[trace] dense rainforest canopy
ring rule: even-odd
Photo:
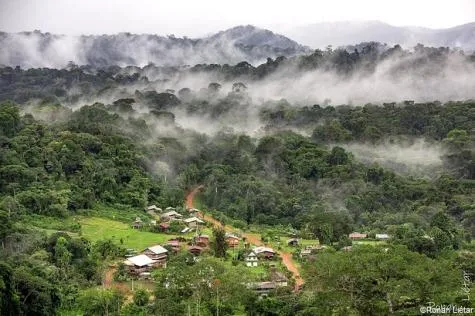
[[[125,298],[118,293],[93,288],[100,282],[103,263],[109,258],[123,254],[124,249],[107,239],[93,243],[81,236],[35,228],[30,221],[35,218],[52,218],[64,220],[79,214],[87,216],[101,208],[141,212],[147,205],[176,206],[183,204],[185,193],[199,184],[203,184],[202,203],[223,221],[243,229],[251,227],[276,227],[339,249],[348,244],[348,233],[364,230],[370,234],[387,233],[393,237],[384,247],[365,246],[350,252],[332,250],[302,265],[306,284],[300,293],[285,293],[258,300],[252,292],[233,283],[240,271],[228,271],[218,259],[195,264],[214,267],[213,276],[223,278],[223,310],[232,315],[234,294],[246,313],[256,315],[304,315],[327,314],[375,315],[416,313],[420,305],[429,301],[467,305],[460,292],[462,271],[474,274],[475,200],[475,101],[416,102],[402,98],[393,102],[344,105],[335,105],[330,102],[300,104],[283,99],[256,101],[249,93],[252,84],[280,69],[292,66],[308,72],[320,67],[347,76],[374,71],[377,64],[394,55],[407,60],[395,72],[411,67],[434,71],[450,56],[458,56],[467,63],[474,63],[473,57],[449,49],[417,47],[415,52],[407,52],[398,47],[380,51],[378,44],[372,43],[352,52],[345,50],[316,51],[310,55],[286,59],[278,58],[256,67],[244,62],[236,65],[198,65],[184,69],[159,68],[154,66],[98,69],[73,65],[66,69],[25,69],[5,67],[0,69],[0,234],[3,255],[0,263],[0,313],[7,315],[49,315],[77,308],[87,315],[99,315],[103,311],[97,306],[110,305],[109,314],[118,314]],[[199,279],[186,257],[176,257],[173,270],[178,286],[168,291],[158,285],[153,303],[145,304],[141,293],[121,313],[128,315],[181,315],[199,295],[210,314],[214,313],[213,292],[208,289],[184,291],[179,282],[188,277],[198,285]],[[179,90],[152,88],[167,84],[166,77],[215,72],[221,80],[206,82],[200,89],[185,87]],[[73,224],[56,230],[79,231]],[[156,280],[169,280],[171,271]],[[88,304],[94,297],[98,305]]]

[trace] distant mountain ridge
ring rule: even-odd
[[[419,27],[399,27],[378,21],[363,21],[361,22],[330,22],[305,25],[285,30],[281,32],[285,35],[305,45],[315,48],[322,48],[328,45],[339,46],[352,45],[364,42],[374,41],[384,43],[391,45],[398,44],[405,47],[412,47],[419,43],[429,46],[438,47],[442,46],[454,48],[458,47],[466,51],[475,51],[475,22],[461,25],[445,29],[434,29]]]
[[[248,25],[235,27],[204,38],[193,39],[185,37],[179,38],[172,36],[167,37],[155,35],[122,33],[111,35],[70,36],[45,33],[39,31],[15,33],[0,33],[0,64],[11,66],[61,68],[67,65],[69,61],[81,65],[87,64],[97,67],[116,65],[124,66],[128,65],[141,66],[151,63],[161,66],[172,66],[191,65],[203,63],[235,64],[242,61],[257,63],[264,61],[267,57],[290,56],[309,52],[311,50],[284,36],[276,34],[270,31]]]

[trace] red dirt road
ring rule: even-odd
[[[304,282],[296,266],[292,259],[292,254],[288,252],[278,251],[279,256],[282,258],[282,262],[286,267],[292,273],[295,280],[295,290],[299,290],[301,286]],[[203,189],[203,185],[200,185],[188,193],[186,197],[186,208],[193,208],[193,200],[196,194]],[[246,238],[249,243],[258,246],[264,245],[263,244],[258,234],[250,233],[243,233],[242,236]],[[200,211],[197,215],[205,220],[205,221],[213,223],[216,226],[223,227],[222,223],[210,216],[204,214]],[[237,229],[229,225],[224,226],[225,231],[229,232],[236,231]]]

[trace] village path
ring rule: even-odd
[[[299,271],[292,258],[292,254],[288,252],[278,251],[278,253],[287,269],[292,273],[295,280],[295,290],[298,291],[304,283]],[[251,233],[247,233],[243,232],[242,235],[249,243],[254,245],[259,246],[263,245],[259,234]],[[202,184],[188,193],[186,197],[186,208],[193,208],[193,200],[196,194],[200,192],[204,187]],[[199,211],[197,215],[205,220],[205,221],[213,223],[214,226],[223,227],[222,223],[214,218]],[[225,225],[223,229],[227,232],[237,231],[237,229],[229,225]]]

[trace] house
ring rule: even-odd
[[[367,238],[367,234],[356,232],[352,232],[354,233],[349,234],[349,238],[353,240],[362,239]]]
[[[274,282],[266,281],[264,282],[259,282],[251,284],[250,286],[257,294],[266,296],[270,291],[275,290],[277,286]]]
[[[151,226],[156,226],[157,225],[157,221],[155,220],[151,220],[150,223]]]
[[[199,235],[194,237],[194,241],[197,246],[203,247],[207,247],[209,244],[209,236],[207,235]]]
[[[170,225],[167,223],[160,223],[159,226],[160,231],[164,232],[168,231]]]
[[[196,217],[192,217],[184,220],[184,223],[190,228],[194,228],[198,226],[198,224],[204,224],[205,222],[200,219]]]
[[[271,259],[272,258],[275,256],[275,252],[272,248],[261,246],[254,248],[253,250],[259,258]]]
[[[197,213],[200,211],[198,209],[194,208],[188,208],[188,212],[193,213]]]
[[[301,250],[300,255],[302,257],[307,257],[311,255],[312,254],[312,250],[310,249],[303,249],[305,250]]]
[[[161,212],[163,210],[155,205],[152,205],[147,207],[147,211]]]
[[[188,249],[189,252],[196,256],[199,256],[203,250],[203,248],[199,246],[193,245],[195,246],[190,246]]]
[[[351,251],[352,250],[352,246],[346,246],[341,249],[344,251]]]
[[[227,243],[230,248],[233,248],[239,245],[240,239],[240,238],[232,234],[226,233],[225,238],[225,239]]]
[[[145,255],[151,259],[152,259],[152,264],[155,268],[155,266],[159,266],[166,267],[166,262],[168,255],[168,250],[163,247],[159,245],[154,245],[156,246],[149,247],[145,249],[141,254]]]
[[[375,237],[376,239],[381,240],[387,240],[389,239],[389,235],[387,234],[376,234]]]
[[[165,209],[168,213],[168,211],[174,211],[177,209],[173,207],[168,207]]]
[[[174,211],[169,211],[161,215],[161,220],[165,221],[178,220],[182,218],[184,216],[180,214],[173,210]]]
[[[258,258],[255,252],[253,251],[251,251],[247,256],[246,254],[244,261],[246,262],[246,266],[251,267],[257,267],[258,265]]]
[[[127,268],[129,273],[133,275],[137,275],[137,276],[145,272],[150,272],[153,266],[153,260],[146,255],[144,254],[140,254],[142,255],[139,255],[127,258],[123,263]]]
[[[142,227],[143,225],[143,223],[140,217],[136,217],[135,221],[131,224],[132,228],[134,228],[138,229]]]
[[[283,287],[288,285],[288,279],[285,275],[285,274],[279,271],[278,271],[274,268],[272,268],[270,274],[270,280],[275,283],[278,287]]]
[[[179,252],[180,250],[180,246],[179,241],[175,239],[172,239],[168,241],[166,245],[170,247],[171,248],[173,252]]]
[[[299,243],[297,238],[292,238],[288,240],[287,243],[290,246],[298,246]]]

